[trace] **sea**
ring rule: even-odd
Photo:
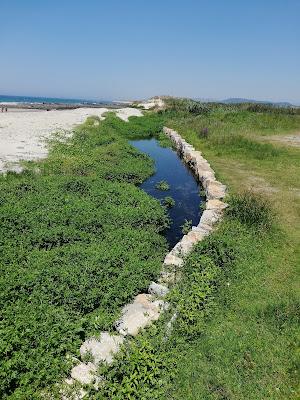
[[[4,95],[0,95],[0,104],[3,103],[37,103],[41,104],[42,103],[65,104],[112,104],[112,102],[111,101],[103,100],[97,100],[77,99],[63,98],[43,97],[21,96]]]

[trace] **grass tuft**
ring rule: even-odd
[[[233,195],[230,197],[229,206],[226,212],[228,216],[236,219],[242,223],[248,225],[248,226],[265,230],[270,230],[274,224],[275,217],[274,212],[271,207],[270,202],[266,198],[259,194],[250,191],[245,192]]]

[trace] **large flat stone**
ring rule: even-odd
[[[195,244],[204,239],[205,235],[201,230],[193,229],[197,227],[193,227],[192,229],[187,235],[188,239],[194,244]]]
[[[209,180],[205,183],[206,195],[208,200],[213,199],[221,199],[225,197],[226,193],[226,186],[215,180]]]
[[[223,210],[228,207],[228,204],[223,202],[218,199],[211,199],[206,202],[206,210]]]
[[[159,284],[155,282],[151,282],[150,287],[149,285],[148,291],[150,294],[155,295],[159,297],[163,297],[166,296],[169,291],[169,290],[166,286]]]
[[[101,362],[111,363],[113,359],[113,354],[119,351],[120,345],[124,342],[124,337],[119,335],[112,335],[107,332],[102,332],[99,339],[93,337],[85,341],[82,345],[80,349],[80,353],[83,358],[88,352],[92,355],[94,364],[98,364]]]
[[[198,225],[198,229],[199,229],[203,232],[204,236],[210,233],[213,229],[214,224],[222,218],[222,212],[219,210],[211,209],[209,210],[205,210],[202,215],[200,221]]]
[[[127,335],[136,336],[140,330],[151,324],[151,322],[157,320],[163,308],[165,303],[161,300],[153,300],[153,296],[149,294],[138,294],[132,303],[127,305],[123,308],[121,317],[116,323],[116,328],[119,333],[123,335]]]
[[[188,235],[184,235],[180,242],[180,250],[182,255],[186,256],[191,251],[194,244],[194,242],[190,237],[189,239]]]
[[[180,251],[179,248],[179,244],[176,249],[174,249],[169,253],[167,255],[164,260],[164,264],[167,265],[172,265],[180,267],[183,263],[183,259],[177,255]],[[178,247],[178,252],[176,251],[177,249]]]

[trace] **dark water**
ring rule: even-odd
[[[155,162],[156,173],[142,183],[140,187],[150,195],[160,200],[164,199],[166,196],[170,196],[176,201],[176,205],[168,210],[172,223],[169,229],[165,231],[165,236],[171,248],[183,237],[181,225],[187,220],[191,220],[193,225],[198,225],[201,214],[200,205],[203,200],[200,196],[199,192],[200,188],[195,178],[192,173],[180,158],[178,154],[173,149],[161,147],[155,139],[149,139],[147,140],[141,140],[129,141],[132,145],[141,151],[149,155]],[[155,188],[155,185],[162,180],[167,182],[170,186],[170,190],[164,191]]]

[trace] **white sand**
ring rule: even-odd
[[[19,163],[22,160],[35,160],[47,156],[47,148],[45,139],[50,138],[53,133],[64,130],[72,130],[74,126],[84,122],[88,116],[95,115],[103,119],[103,113],[109,111],[113,111],[106,108],[80,108],[72,110],[32,111],[24,110],[17,112],[8,111],[0,114],[0,173],[8,170],[21,171]],[[132,108],[122,108],[115,111],[118,116],[125,121],[128,121],[128,117],[133,116],[141,116],[142,114],[140,110]]]
[[[163,108],[165,104],[163,100],[159,97],[155,98],[152,98],[146,101],[139,103],[138,106],[143,108],[146,110],[148,110],[156,107],[161,108]]]

